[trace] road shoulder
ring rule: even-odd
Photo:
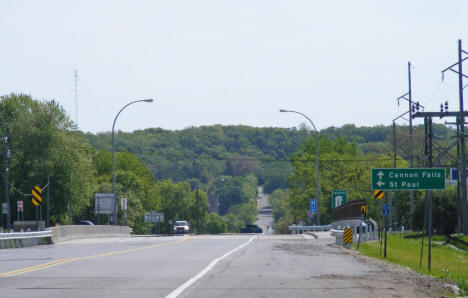
[[[365,264],[372,264],[381,268],[384,272],[388,272],[394,279],[409,280],[418,287],[418,291],[425,296],[432,297],[451,297],[456,295],[459,291],[458,286],[454,283],[436,279],[434,277],[416,272],[408,267],[403,266],[389,262],[363,255],[362,255],[357,251],[353,249],[347,249],[337,245],[333,244],[330,246],[338,247],[345,254],[351,255],[358,259],[361,262]]]

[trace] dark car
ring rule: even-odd
[[[263,232],[262,228],[261,228],[257,225],[246,225],[246,226],[241,228],[240,232],[243,233],[261,233]]]

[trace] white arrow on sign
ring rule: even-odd
[[[385,183],[381,181],[378,181],[376,184],[380,187],[383,185],[385,185]]]
[[[335,199],[335,207],[341,206],[342,205],[343,197],[341,196],[336,196]]]
[[[382,171],[378,171],[380,172],[376,175],[378,175],[380,180],[382,179],[383,175],[384,175]]]

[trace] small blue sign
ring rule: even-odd
[[[390,206],[390,204],[383,204],[382,207],[382,212],[383,216],[390,216],[391,211]]]
[[[458,179],[458,169],[456,168],[450,168],[450,180],[457,181]],[[467,182],[468,180],[468,169],[465,169],[465,175]]]
[[[316,212],[316,206],[317,200],[315,199],[311,199],[310,202],[310,213],[315,214]]]

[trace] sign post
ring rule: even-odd
[[[345,190],[333,190],[332,193],[332,208],[335,208],[347,202],[347,191]]]
[[[9,210],[8,211],[9,207],[9,203],[2,203],[1,206],[1,212],[0,219],[2,223],[1,227],[2,225],[3,227],[3,215],[7,215]]]
[[[429,207],[429,226],[428,231],[429,241],[431,241],[432,227],[432,190],[445,190],[445,168],[377,168],[372,170],[372,190],[427,190],[426,194]],[[428,269],[430,270],[431,257],[431,248],[429,242],[428,265]],[[385,227],[385,248],[384,255],[386,258],[386,240],[387,232]]]
[[[112,193],[96,193],[95,196],[95,213],[97,217],[97,222],[99,226],[100,222],[100,215],[103,214],[112,215],[113,213],[113,208],[114,198]]]
[[[24,221],[24,208],[23,201],[17,201],[17,218],[18,222],[20,219],[20,215],[19,217],[20,211],[23,215],[22,217]]]
[[[357,231],[358,231],[359,235],[358,236],[357,249],[359,250],[360,243],[361,237],[362,232],[363,234],[363,228],[362,223],[363,223],[366,211],[366,205],[364,204],[360,206],[361,214],[360,220],[360,224]]]
[[[382,207],[382,211],[384,226],[384,258],[386,258],[387,252],[387,231],[388,229],[386,225],[387,221],[386,218],[392,215],[391,214],[390,204],[383,204]]]
[[[151,212],[144,215],[144,221],[148,223],[148,231],[149,229],[149,223],[158,223],[158,227],[159,233],[160,235],[160,226],[163,221],[164,223],[164,213],[157,213],[156,211],[152,210]],[[155,225],[154,228],[156,228]]]
[[[315,215],[317,211],[317,200],[315,199],[311,199],[310,202],[310,207],[309,211],[311,215]]]

